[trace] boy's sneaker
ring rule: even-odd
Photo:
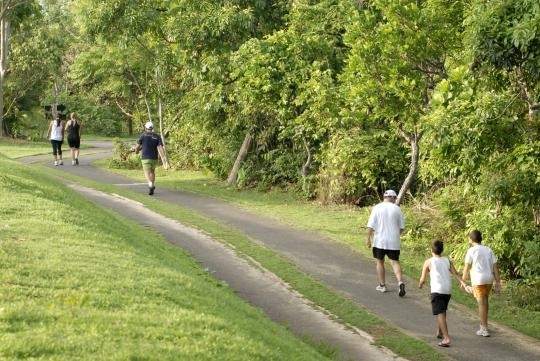
[[[480,327],[480,328],[477,332],[476,330],[476,335],[485,337],[489,337],[490,335],[488,330],[486,329],[488,328]]]
[[[382,293],[388,292],[387,291],[387,289],[385,285],[383,285],[379,284],[376,288],[376,290]]]
[[[405,288],[405,284],[402,282],[400,282],[399,285],[399,291],[398,293],[399,297],[404,297],[406,293]]]

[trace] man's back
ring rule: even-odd
[[[375,231],[373,247],[384,249],[399,250],[400,248],[400,234],[402,229],[404,229],[404,218],[401,209],[393,203],[389,202],[381,202],[374,207],[369,218],[367,226]]]
[[[142,134],[138,142],[142,147],[141,155],[141,159],[158,159],[158,146],[162,144],[161,138],[158,134],[151,132],[147,132]]]

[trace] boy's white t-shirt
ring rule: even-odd
[[[448,258],[444,257],[435,257],[435,256],[430,259],[430,281],[431,293],[447,294],[451,294],[452,286],[451,279],[450,266],[450,262]]]
[[[472,264],[470,273],[471,277],[471,283],[473,286],[478,285],[485,285],[492,284],[494,280],[493,270],[493,266],[497,261],[496,257],[491,248],[483,245],[473,245],[467,252],[465,258],[465,264]]]

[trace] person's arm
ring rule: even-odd
[[[464,267],[462,274],[462,281],[467,282],[468,276],[469,276],[469,272],[471,267],[471,264],[466,263],[465,262]]]
[[[49,124],[48,130],[47,133],[47,139],[50,139],[52,128],[52,120]]]
[[[450,270],[451,274],[455,276],[456,278],[460,283],[461,288],[465,289],[467,285],[465,281],[460,277],[452,261],[450,261]]]
[[[367,228],[367,235],[366,244],[368,248],[371,248],[372,246],[372,242],[374,234],[374,230],[372,228],[368,227]]]
[[[429,259],[425,261],[423,265],[421,277],[419,281],[418,287],[421,289],[423,286],[426,280],[427,276],[430,271],[430,265],[431,263]]]
[[[162,145],[159,145],[157,149],[162,161],[164,169],[168,169],[169,167],[169,165],[167,157],[166,157],[164,149]]]
[[[79,128],[79,132],[78,133],[80,139],[81,137],[82,132],[81,134],[82,127],[82,124],[79,122],[78,121]]]

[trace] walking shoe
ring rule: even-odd
[[[377,284],[376,290],[382,293],[388,292],[387,291],[387,289],[385,285],[383,285],[379,284],[378,286]]]
[[[400,284],[399,282],[399,291],[398,293],[399,297],[404,297],[406,293],[405,289],[405,285],[402,281]]]
[[[72,160],[72,166],[75,166],[76,164],[75,160]]]
[[[63,161],[61,160],[59,163],[59,165],[64,165]]]
[[[54,163],[55,166],[58,166],[58,162],[56,160]]]
[[[79,163],[78,158],[75,158],[75,164],[78,165],[79,165]]]
[[[149,190],[148,194],[150,195],[153,195],[154,194],[155,186],[151,186],[150,188],[149,186]]]
[[[480,329],[476,331],[476,335],[485,337],[489,337],[490,335],[488,330],[486,329],[488,328],[480,327]]]

